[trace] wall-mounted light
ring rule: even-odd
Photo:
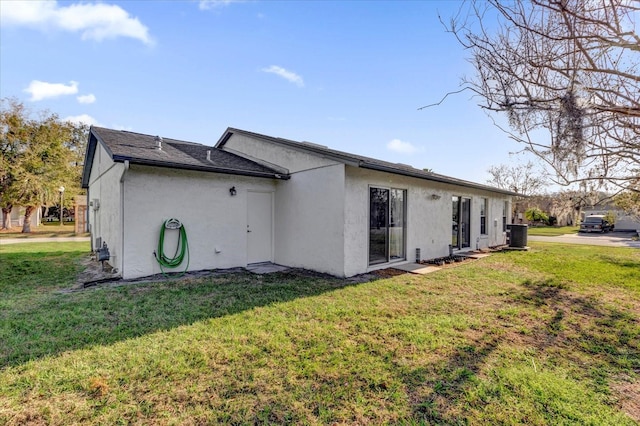
[[[235,196],[237,193],[235,186],[234,186],[229,189],[230,196]]]
[[[441,199],[441,196],[437,194],[432,194],[431,196],[432,200],[437,200]]]

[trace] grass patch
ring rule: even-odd
[[[639,251],[630,249],[532,243],[533,251],[504,253],[425,276],[404,275],[358,284],[338,279],[294,273],[265,275],[235,274],[197,279],[96,289],[64,295],[55,290],[70,286],[77,268],[74,263],[89,246],[70,242],[49,247],[33,244],[0,246],[3,263],[7,260],[15,272],[0,269],[3,297],[0,312],[0,423],[93,424],[131,423],[192,424],[330,423],[471,424],[636,424],[640,416],[616,389],[627,389],[640,378],[640,279],[632,272],[640,269]],[[577,268],[591,269],[591,274],[574,274]]]
[[[537,226],[533,227],[528,227],[528,235],[537,236],[559,236],[569,234],[577,234],[579,230],[579,226],[565,226],[561,227],[547,226]]]

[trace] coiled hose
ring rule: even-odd
[[[189,251],[187,234],[184,225],[176,219],[171,218],[165,221],[161,227],[157,252],[154,250],[154,255],[160,267],[161,271],[166,276],[164,268],[176,268],[187,258],[186,268],[180,273],[183,274],[188,270],[189,264]],[[164,251],[164,241],[166,229],[174,230],[178,230],[179,236],[174,255],[171,257],[167,256]]]

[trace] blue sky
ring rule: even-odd
[[[0,4],[0,97],[17,97],[33,110],[47,109],[64,118],[115,128],[213,145],[228,126],[270,135],[326,145],[332,148],[433,170],[444,175],[485,183],[489,166],[515,161],[508,153],[523,149],[495,127],[468,92],[451,96],[440,106],[417,110],[422,106],[439,101],[447,92],[459,89],[461,76],[474,74],[459,43],[440,25],[438,14],[447,20],[458,11],[458,1],[188,1],[20,2],[3,0]]]

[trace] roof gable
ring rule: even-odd
[[[338,161],[348,165],[400,175],[471,188],[483,190],[514,196],[520,196],[521,194],[506,190],[434,173],[421,170],[405,164],[397,163],[393,163],[373,158],[331,149],[322,145],[306,142],[300,142],[287,139],[279,138],[234,128],[228,128],[216,144],[216,148],[223,149],[225,144],[233,134],[240,134],[258,139],[268,143],[277,144]]]
[[[88,187],[91,170],[96,150],[97,144],[101,144],[114,162],[123,162],[127,161],[131,164],[138,164],[181,169],[282,179],[289,179],[288,175],[274,169],[226,151],[212,147],[196,143],[125,131],[121,131],[98,127],[91,127],[89,134],[89,139],[86,153],[82,179],[82,187]]]

